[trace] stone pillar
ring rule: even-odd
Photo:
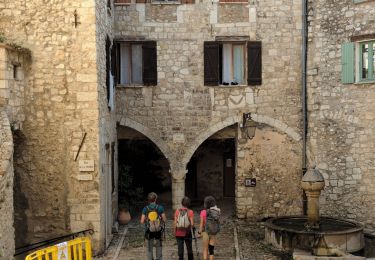
[[[317,229],[319,228],[319,222],[320,218],[319,213],[319,198],[321,191],[325,185],[324,178],[318,170],[313,167],[312,169],[308,170],[302,178],[301,185],[306,194],[307,198],[307,221],[306,226],[310,228]]]
[[[182,198],[185,196],[185,179],[187,171],[185,170],[181,170],[179,171],[174,173],[173,171],[172,174],[172,204],[173,210],[175,210],[180,206]]]

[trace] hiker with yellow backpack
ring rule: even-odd
[[[181,207],[175,211],[174,220],[174,225],[173,225],[177,242],[178,248],[178,252],[179,260],[184,260],[184,242],[187,249],[188,260],[193,260],[192,240],[193,238],[192,234],[195,230],[194,225],[194,215],[193,210],[189,209],[190,205],[190,199],[186,196],[181,200],[182,207]],[[195,234],[194,237],[195,239]]]
[[[140,222],[145,225],[145,239],[147,242],[147,260],[162,260],[162,234],[165,228],[166,217],[163,206],[156,204],[157,198],[157,194],[153,192],[149,193],[147,198],[148,202],[147,206],[143,208]],[[157,248],[156,249],[156,258],[153,258],[153,247]]]

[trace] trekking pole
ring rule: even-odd
[[[199,260],[199,254],[197,242],[197,238],[195,233],[196,229],[194,228],[192,228],[193,238],[195,241],[195,245],[197,257],[197,260]]]

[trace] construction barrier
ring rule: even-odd
[[[25,260],[92,260],[91,244],[91,240],[87,237],[81,237],[65,242],[59,243],[59,244],[42,249],[35,252],[26,256]]]

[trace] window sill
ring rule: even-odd
[[[226,88],[239,88],[250,87],[247,85],[223,85],[219,84],[221,85],[211,86],[205,86],[207,87],[211,87]]]
[[[132,4],[130,0],[129,2],[120,2],[114,3],[114,6],[124,6],[131,5]]]
[[[151,4],[156,5],[179,5],[182,3],[179,1],[152,1]]]
[[[375,84],[375,80],[369,80],[367,81],[359,81],[354,83],[355,85],[368,84]]]
[[[223,1],[219,1],[219,4],[225,4],[223,5],[228,4],[248,4],[248,1],[244,2],[245,1],[232,1],[234,2],[229,1],[227,2]]]
[[[156,86],[154,85],[128,85],[118,84],[117,83],[116,88],[140,88],[147,87],[145,88]]]
[[[354,2],[353,0],[354,4],[358,4],[370,2],[375,1],[375,0],[354,0]]]

